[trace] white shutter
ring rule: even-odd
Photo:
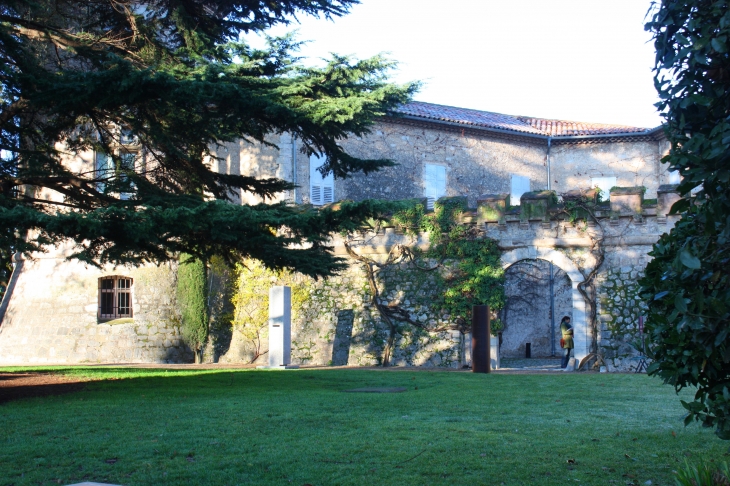
[[[318,169],[325,163],[325,158],[313,154],[310,158],[310,196],[311,204],[316,205],[321,205],[334,202],[334,178],[331,172],[324,179]]]
[[[593,188],[598,187],[601,191],[601,198],[605,201],[610,200],[610,189],[617,185],[617,177],[596,177],[591,179],[591,187]]]
[[[435,201],[446,195],[446,167],[444,166],[431,164],[424,164],[424,195],[427,199],[427,209],[433,209]]]
[[[516,175],[512,175],[511,177],[510,206],[516,206],[520,205],[520,199],[523,194],[530,191],[530,181],[529,177],[522,176]]]
[[[681,183],[681,179],[679,171],[675,170],[670,170],[668,173],[669,177],[668,178],[668,183],[671,184],[679,184]]]

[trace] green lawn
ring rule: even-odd
[[[535,485],[674,484],[672,471],[687,459],[727,460],[728,445],[698,426],[682,426],[683,410],[672,388],[644,375],[611,374],[485,375],[467,373],[352,370],[263,371],[259,370],[174,371],[89,368],[58,371],[120,379],[90,383],[85,391],[58,396],[20,400],[0,405],[0,485],[66,484],[84,481],[110,482],[126,485],[267,485]],[[342,393],[347,389],[364,387],[407,387],[403,394]]]

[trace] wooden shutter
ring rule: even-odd
[[[512,175],[511,178],[510,203],[511,206],[516,206],[520,205],[520,199],[523,194],[530,191],[530,181],[529,177],[522,176],[516,175]]]
[[[424,164],[424,195],[427,199],[427,209],[433,209],[435,201],[446,195],[446,167],[444,166],[431,164]]]
[[[313,154],[310,158],[310,200],[313,205],[321,205],[334,202],[334,176],[330,172],[324,179],[318,169],[325,163],[325,158]]]

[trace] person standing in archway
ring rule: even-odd
[[[564,316],[561,321],[560,326],[562,336],[561,341],[561,346],[564,351],[561,364],[561,368],[564,369],[567,367],[570,357],[571,350],[574,348],[573,332],[573,328],[570,323],[571,319],[569,316]]]

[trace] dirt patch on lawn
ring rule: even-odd
[[[22,398],[37,397],[75,392],[82,390],[90,380],[78,377],[68,377],[63,375],[48,373],[0,373],[0,403],[2,403]]]

